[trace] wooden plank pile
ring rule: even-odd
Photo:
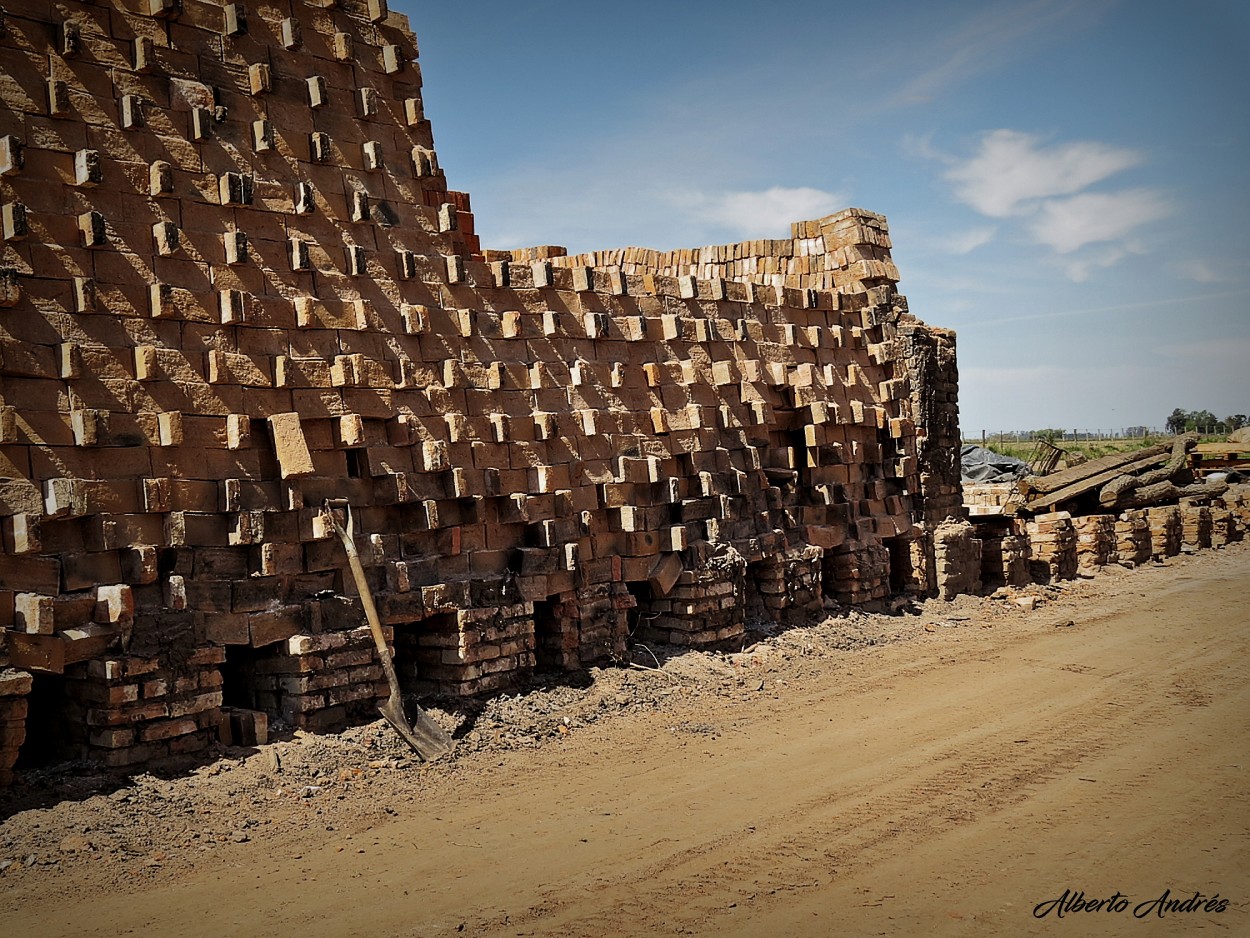
[[[1009,510],[1028,515],[1062,509],[1081,515],[1100,510],[1119,510],[1148,507],[1189,498],[1215,498],[1227,490],[1225,482],[1194,482],[1189,455],[1197,444],[1197,434],[1185,434],[1166,444],[1158,444],[1135,451],[1108,455],[1044,476],[1029,476],[1019,482],[1020,502],[1011,504]]]

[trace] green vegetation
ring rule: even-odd
[[[1246,425],[1250,421],[1245,414],[1230,415],[1221,420],[1208,410],[1194,411],[1187,411],[1177,407],[1167,419],[1166,425],[1169,432],[1175,434],[1195,430],[1201,433],[1221,437]]]
[[[1128,452],[1154,445],[1161,441],[1159,437],[1147,436],[1143,438],[1064,441],[1057,435],[1053,439],[1054,444],[1069,454],[1076,455],[1086,460],[1117,453]],[[994,452],[1026,461],[1032,459],[1037,442],[1002,442],[987,440],[984,446]]]
[[[989,435],[982,434],[983,440],[967,437],[964,442],[975,442],[996,453],[1029,462],[1033,459],[1039,445],[1049,443],[1063,450],[1066,455],[1061,457],[1060,466],[1071,465],[1108,455],[1129,452],[1151,446],[1166,440],[1172,435],[1194,431],[1199,432],[1201,442],[1225,442],[1228,433],[1250,424],[1250,419],[1244,414],[1234,414],[1219,420],[1210,410],[1188,411],[1178,408],[1166,419],[1166,435],[1145,427],[1130,427],[1122,431],[1113,431],[1115,436],[1103,436],[1104,431],[1067,430],[1056,428],[1046,428]]]

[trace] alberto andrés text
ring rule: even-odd
[[[1166,889],[1157,897],[1134,903],[1131,897],[1118,892],[1107,898],[1086,898],[1084,892],[1067,889],[1061,896],[1038,903],[1033,910],[1033,915],[1038,918],[1045,918],[1052,915],[1057,918],[1089,912],[1122,913],[1131,910],[1131,914],[1137,918],[1157,917],[1161,918],[1189,913],[1221,913],[1226,910],[1229,900],[1220,897],[1218,893],[1212,896],[1197,892],[1173,896],[1170,889]]]

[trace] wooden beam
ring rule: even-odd
[[[1148,457],[1158,457],[1170,452],[1172,445],[1171,442],[1125,453],[1112,454],[1044,476],[1030,476],[1020,482],[1020,490],[1027,495],[1055,492],[1093,476],[1102,474],[1112,469],[1123,469],[1130,464],[1135,464]]]
[[[1035,497],[1028,495],[1022,509],[1030,513],[1037,513],[1098,488],[1120,475],[1129,474],[1149,467],[1160,462],[1163,454],[1156,453],[1082,479],[1057,490]]]

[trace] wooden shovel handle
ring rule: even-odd
[[[332,525],[343,543],[351,570],[364,608],[366,617],[381,661],[393,693],[397,693],[399,686],[390,651],[387,644],[359,555],[352,535],[353,521],[350,503],[346,504],[346,527],[340,524],[333,510],[327,502],[323,509],[329,514]]]

